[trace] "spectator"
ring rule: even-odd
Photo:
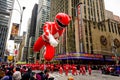
[[[25,72],[22,76],[22,80],[29,80],[32,74],[32,72],[31,68],[28,68],[27,72]]]
[[[9,71],[8,70],[5,74],[5,76],[0,80],[12,80],[11,72]]]
[[[0,70],[0,79],[5,76],[5,72],[1,69]]]
[[[45,76],[45,80],[48,80],[49,74],[48,72],[50,72],[46,69],[44,72]]]
[[[61,65],[59,69],[59,74],[62,74],[63,73],[63,69]]]
[[[45,74],[42,72],[38,73],[37,73],[36,77],[37,79],[39,74],[41,79],[41,80],[45,80]]]
[[[38,80],[42,80],[40,73],[36,73],[36,79]]]
[[[40,78],[40,74],[38,77],[37,74],[35,72],[32,72],[31,76],[30,74],[30,80],[38,80],[42,80],[38,78]]]
[[[20,68],[16,68],[16,70],[13,74],[13,80],[21,80],[21,75]]]

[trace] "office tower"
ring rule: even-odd
[[[26,44],[24,48],[26,50],[25,53],[22,53],[25,56],[23,58],[24,61],[29,59],[31,63],[31,59],[33,58],[33,52],[32,49],[33,49],[33,45],[35,40],[36,24],[37,23],[37,15],[38,15],[38,4],[35,4],[32,11],[31,19],[29,20],[29,22],[28,22],[28,31],[27,32],[29,33],[27,34],[27,41],[26,41]],[[29,58],[30,58],[30,59]],[[33,61],[33,60],[32,60]]]
[[[50,13],[50,0],[39,0],[38,7],[38,12],[37,19],[36,28],[35,37],[35,41],[36,41],[38,37],[42,34],[43,34],[43,26],[45,22],[49,21]],[[37,53],[38,54],[34,56],[36,56],[36,59],[41,59],[43,56],[42,57],[43,53],[43,49],[41,49],[41,51]]]
[[[6,54],[5,50],[7,39],[9,28],[9,27],[11,16],[9,9],[13,9],[13,6],[14,0],[0,0],[0,57],[3,57],[4,55],[5,52]]]
[[[38,11],[37,19],[36,32],[35,39],[36,39],[41,35],[43,31],[42,32],[42,27],[46,21],[49,21],[50,11],[50,0],[39,0]]]

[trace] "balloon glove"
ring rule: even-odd
[[[51,46],[55,47],[59,44],[58,43],[50,33],[48,37],[49,38],[49,42]]]

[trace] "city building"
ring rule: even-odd
[[[9,9],[13,9],[14,0],[0,0],[0,57],[4,58],[2,57],[5,56],[6,56],[6,51],[5,53],[6,49],[5,51],[6,46],[7,38],[9,30],[11,17],[11,11],[10,13]]]
[[[20,53],[15,55],[16,59],[16,61],[26,61],[26,53],[24,51],[25,48],[24,47],[26,44],[25,45],[26,41],[26,32],[23,32],[23,33],[22,37],[21,35],[22,39],[19,46],[19,51],[18,49],[19,52]]]
[[[31,20],[28,22],[29,24],[28,24],[28,31],[27,31],[27,41],[26,41],[26,44],[24,48],[24,51],[25,53],[24,53],[25,54],[23,59],[24,61],[29,60],[31,61],[32,58],[34,57],[34,55],[32,50],[33,49],[33,45],[35,40],[36,24],[37,23],[37,14],[38,14],[38,4],[35,4],[32,11]],[[32,61],[33,61],[33,60]]]
[[[28,24],[27,28],[28,26],[27,33],[26,40],[24,48],[24,57],[23,61],[27,60],[25,61],[28,62],[30,50],[29,49],[29,40],[30,28],[31,23],[31,19],[30,17],[27,24]]]
[[[35,35],[36,33],[35,38],[36,39],[41,35],[43,31],[42,32],[42,27],[46,21],[49,21],[50,15],[50,0],[39,0],[39,1],[38,5],[39,3],[38,7],[38,11],[37,20],[36,31]]]
[[[19,50],[19,54],[16,55],[15,58],[16,56],[16,61],[21,61],[26,62],[30,61],[29,62],[33,61],[34,63],[34,58],[33,60],[34,56],[33,52],[32,48],[33,50],[33,46],[35,39],[36,25],[37,18],[38,4],[35,4],[32,10],[31,18],[29,18],[27,25],[28,23],[28,28],[27,32],[23,32],[22,41],[20,43],[19,48],[18,52]]]
[[[71,16],[72,20],[65,33],[60,39],[61,41],[58,47],[57,48],[57,52],[54,60],[58,60],[65,63],[69,62],[70,63],[84,63],[99,64],[103,64],[107,63],[110,64],[114,64],[115,61],[116,63],[116,55],[118,59],[119,58],[120,52],[120,24],[119,17],[114,15],[112,12],[105,10],[105,7],[104,0],[56,0],[51,0],[51,5],[50,20],[53,21],[55,16],[58,12],[63,12],[68,14]]]
[[[38,7],[38,11],[37,20],[36,27],[35,38],[35,42],[39,36],[43,33],[43,26],[45,22],[49,21],[50,15],[50,0],[39,0]],[[43,51],[43,48],[41,51],[36,54],[35,55],[36,58],[34,59],[39,59],[37,60],[41,59],[43,54],[42,55]],[[41,53],[41,54],[40,55],[40,53]]]

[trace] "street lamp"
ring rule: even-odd
[[[22,21],[23,13],[25,9],[25,7],[22,7],[22,10],[20,6],[20,10],[16,9],[7,9],[10,11],[17,10],[15,11],[19,12],[20,16],[20,22],[18,32],[18,38],[20,35],[21,27]],[[17,56],[15,53],[15,57],[14,61],[15,59],[14,63],[15,61],[14,65],[16,66],[16,58],[17,60],[16,56]],[[15,52],[17,48],[18,50],[19,48],[19,44],[14,44],[18,47],[15,48]],[[14,38],[14,40],[15,40],[15,39]]]

